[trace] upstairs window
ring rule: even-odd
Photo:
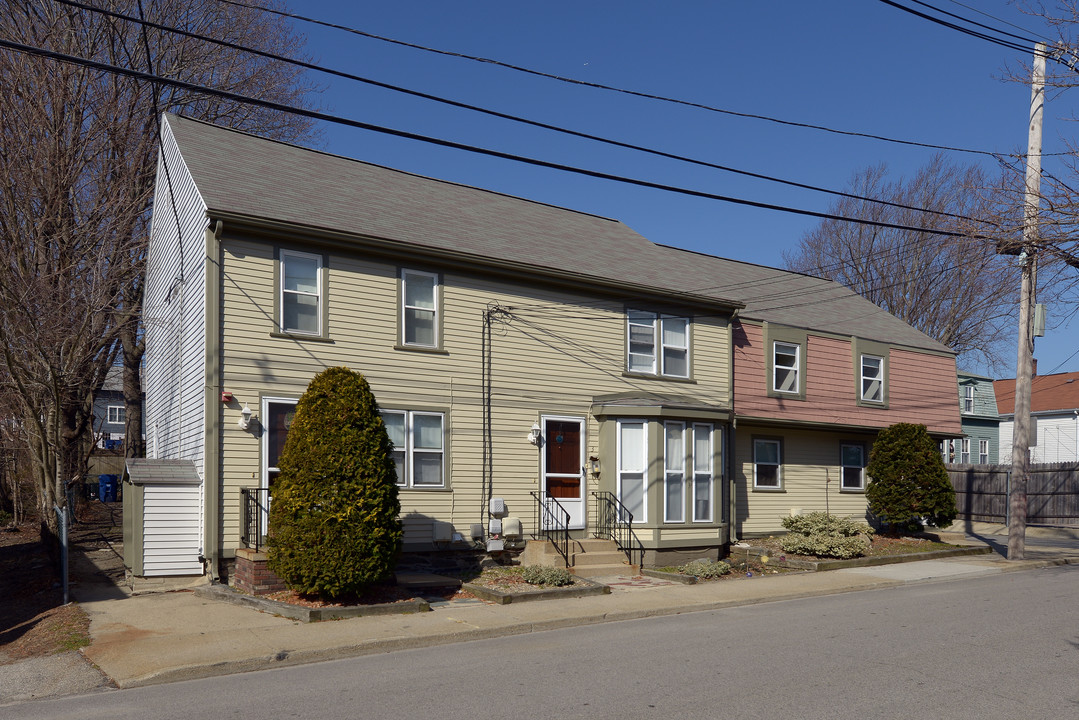
[[[281,250],[280,255],[280,328],[282,332],[315,335],[321,334],[322,294],[322,256],[294,251]]]
[[[773,347],[773,384],[772,388],[774,392],[798,394],[799,390],[800,354],[801,349],[799,345],[776,341]]]
[[[111,424],[122,424],[126,422],[126,406],[107,406],[107,422]]]
[[[963,413],[974,413],[975,390],[976,390],[974,385],[968,385],[964,387]]]
[[[408,270],[401,270],[401,292],[402,306],[401,311],[402,345],[433,348],[438,346],[438,278],[437,274]]]
[[[670,316],[644,311],[628,310],[626,315],[627,321],[627,371],[634,373],[653,374],[671,377],[689,378],[689,319],[682,317]]]
[[[861,355],[861,397],[863,401],[877,403],[884,403],[884,358],[872,355]]]
[[[864,466],[865,466],[864,449],[863,445],[849,444],[842,444],[841,449],[841,491],[860,491],[865,489]]]

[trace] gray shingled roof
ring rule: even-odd
[[[210,214],[228,214],[411,244],[424,248],[474,256],[479,264],[490,258],[583,277],[654,288],[691,302],[695,299],[746,304],[743,317],[947,352],[946,348],[833,281],[654,244],[620,222],[489,191],[424,177],[263,138],[168,114],[167,122]]]
[[[131,483],[138,484],[200,484],[201,479],[193,462],[189,460],[171,459],[129,458],[126,462],[126,472]]]

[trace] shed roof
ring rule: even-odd
[[[479,266],[496,260],[580,277],[584,282],[613,282],[632,287],[651,288],[684,303],[721,303],[736,309],[744,304],[743,317],[945,352],[949,349],[836,282],[807,275],[654,244],[620,222],[499,193],[430,178],[272,140],[170,114],[165,119],[211,217],[216,215],[288,224],[316,231],[343,233],[470,257]]]
[[[126,470],[128,478],[133,484],[201,484],[201,478],[194,463],[189,460],[169,459],[129,458],[126,462]]]

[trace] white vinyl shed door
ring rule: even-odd
[[[143,540],[143,568],[145,576],[203,575],[203,565],[199,558],[201,554],[202,522],[202,484],[181,484],[153,485],[147,484],[144,491]]]

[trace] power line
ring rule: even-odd
[[[333,69],[207,36],[97,7],[73,0],[53,0],[55,2],[141,25],[145,35],[145,28],[149,27],[301,67],[463,109],[576,137],[735,174],[807,190],[904,209],[970,221],[975,219],[942,211],[916,207],[885,200],[876,199],[714,163],[690,157],[611,139],[517,116],[394,85]]]
[[[376,125],[316,111],[160,76],[6,40],[0,38],[0,47],[149,82],[157,83],[285,113],[290,113],[322,121],[492,157],[585,176],[694,197],[803,216],[834,220],[891,229],[931,233],[945,236],[992,240],[988,237],[944,230],[937,230],[880,221],[847,218],[836,214],[803,209],[706,192],[562,164]]]
[[[1038,33],[1023,27],[1004,19],[986,12],[980,9],[957,0],[948,0],[953,4],[960,6],[983,16],[997,21],[1003,24],[1025,32],[1036,37]],[[1044,40],[1046,36],[1039,36]]]
[[[991,31],[1004,36],[1013,38],[1032,45],[1036,45],[1039,40],[1028,37],[1021,36],[989,26],[959,15],[944,10],[921,0],[907,0],[918,5],[969,24]]]
[[[439,49],[386,37],[354,28],[276,9],[233,0],[217,0],[223,3],[264,12],[346,32],[370,39],[431,53],[486,64],[565,83],[609,91],[652,100],[680,105],[735,117],[764,121],[787,126],[916,147],[980,155],[997,158],[1004,154],[990,151],[893,138],[876,134],[838,129],[820,125],[731,110],[685,100],[557,75],[489,58]]]

